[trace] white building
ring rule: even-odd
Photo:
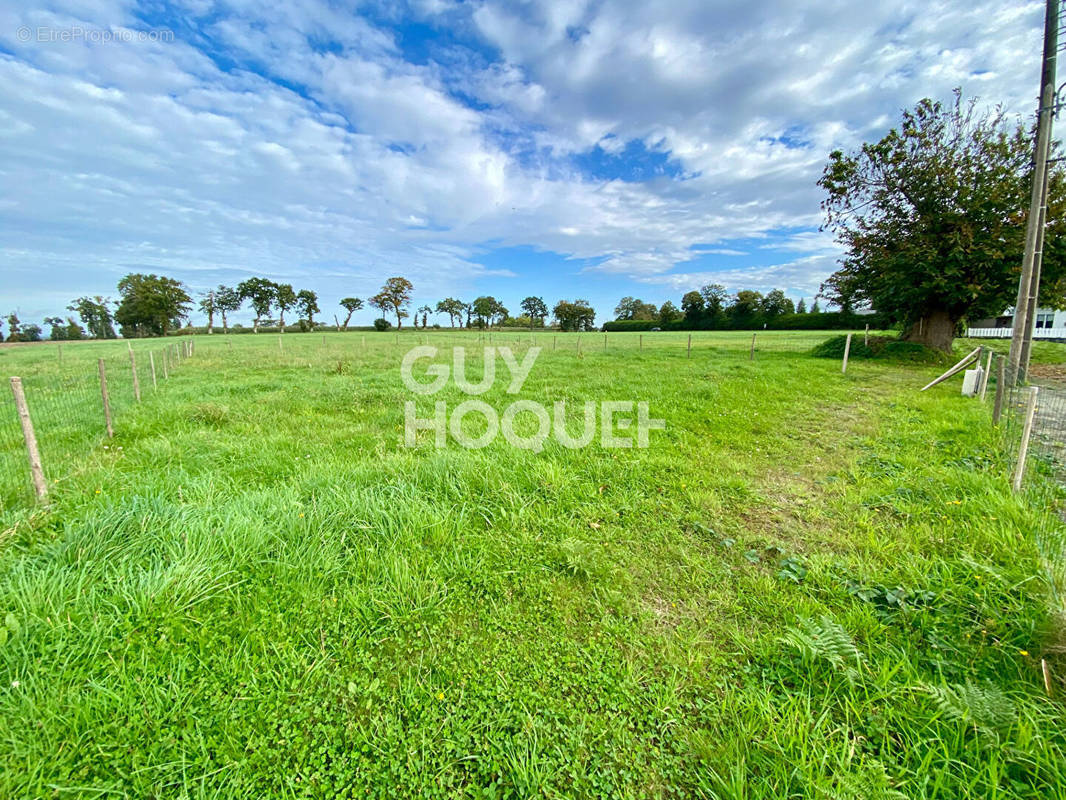
[[[1033,338],[1066,339],[1066,311],[1047,308],[1036,308]],[[997,317],[975,321],[974,325],[968,328],[968,336],[976,338],[1008,338],[1012,335],[1013,309],[1009,309],[1002,315]]]

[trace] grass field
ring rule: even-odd
[[[514,401],[643,401],[665,424],[645,448],[566,448],[550,438],[539,453],[496,440],[483,449],[437,448],[429,431],[404,447],[404,401],[416,400],[422,418],[467,399],[451,382],[436,396],[415,397],[400,380],[400,359],[424,334],[359,334],[197,337],[195,354],[152,389],[143,363],[165,343],[136,341],[144,402],[132,403],[125,342],[66,344],[0,348],[4,375],[21,374],[39,424],[52,504],[35,512],[24,502],[25,486],[5,490],[0,566],[0,796],[5,797],[898,797],[1057,797],[1066,794],[1066,711],[1058,624],[1062,590],[1046,560],[1056,510],[1009,490],[1005,457],[985,406],[960,396],[955,382],[918,394],[939,367],[856,360],[842,376],[839,362],[805,355],[826,333],[760,333],[751,359],[750,334],[696,333],[688,356],[686,334],[600,335],[522,334],[493,335],[521,358],[532,341],[543,348],[519,395],[506,394],[507,369],[480,399],[501,410]],[[116,405],[116,436],[102,447],[96,358],[106,357]],[[481,372],[480,346],[473,334],[428,333],[447,362],[456,343],[468,346],[472,376]],[[13,465],[21,445],[6,406],[0,452]],[[1064,347],[1042,343],[1037,358],[1064,361]],[[1046,697],[1040,658],[1052,665],[1053,698]]]

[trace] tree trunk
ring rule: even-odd
[[[904,334],[903,340],[920,344],[951,354],[957,320],[949,312],[942,310],[934,310],[927,313],[909,327]]]
[[[228,329],[227,316],[224,310],[221,313],[222,321],[224,332],[224,334],[228,334]]]

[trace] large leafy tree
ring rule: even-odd
[[[530,328],[532,329],[537,320],[543,321],[548,315],[548,309],[542,297],[530,296],[522,300],[520,306],[530,318]]]
[[[666,300],[659,309],[658,316],[660,323],[667,324],[671,323],[681,318],[682,313],[675,305],[672,301]]]
[[[846,250],[840,267],[823,286],[823,295],[843,309],[865,303],[904,325],[904,338],[949,352],[960,320],[1002,313],[1015,299],[1022,254],[1032,155],[1031,140],[1022,126],[1009,126],[1002,111],[979,112],[974,102],[964,103],[959,91],[948,105],[926,99],[904,112],[900,126],[889,131],[879,142],[865,144],[855,153],[833,152],[818,184],[828,193],[822,204],[826,223]],[[1044,287],[1053,285],[1063,273],[1063,239],[1048,229],[1044,253]],[[1062,171],[1055,169],[1049,181],[1049,229],[1062,228],[1063,186]]]
[[[214,299],[216,308],[220,315],[223,323],[224,333],[228,331],[228,314],[237,311],[243,303],[243,299],[236,289],[223,285],[219,285],[214,293]]]
[[[213,331],[214,319],[215,313],[219,310],[218,307],[214,290],[210,290],[204,294],[199,304],[199,310],[203,313],[207,314],[208,318],[207,333],[212,335]]]
[[[723,312],[728,298],[728,294],[724,286],[720,284],[705,284],[699,291],[704,301],[704,313],[709,316],[714,317],[719,315]]]
[[[131,273],[120,280],[117,286],[121,299],[114,316],[124,337],[165,336],[169,330],[180,327],[182,319],[187,317],[193,302],[182,283],[172,278],[150,274]]]
[[[786,314],[791,314],[795,313],[795,308],[792,300],[786,296],[782,290],[778,289],[773,289],[764,296],[761,301],[759,306],[759,310],[762,316],[769,319]]]
[[[481,296],[474,300],[472,304],[473,313],[477,316],[480,323],[483,327],[486,323],[491,326],[494,322],[502,320],[508,316],[508,311],[495,297],[489,296]]]
[[[616,320],[654,320],[658,319],[658,309],[655,305],[630,296],[626,296],[621,299],[615,310]]]
[[[113,323],[113,317],[110,307],[111,300],[98,296],[90,298],[86,296],[76,299],[68,306],[68,310],[76,312],[92,338],[100,339],[112,339],[117,338]]]
[[[553,310],[553,315],[558,322],[561,330],[568,331],[592,330],[594,325],[595,311],[586,300],[579,299],[572,302],[563,300],[557,303]]]
[[[457,318],[462,322],[462,316],[467,304],[457,299],[449,297],[436,303],[435,309],[436,313],[443,313],[449,316],[451,327],[455,328],[455,322]]]
[[[301,317],[307,320],[308,325],[313,332],[314,324],[313,316],[321,311],[319,306],[317,293],[312,290],[306,289],[301,289],[296,296],[296,304],[297,310]]]
[[[297,303],[297,295],[291,284],[274,284],[274,301],[279,311],[279,325],[281,333],[285,333],[285,322],[284,318],[285,312],[296,307]]]
[[[236,291],[242,301],[249,301],[254,311],[253,326],[253,333],[258,333],[259,321],[268,316],[275,301],[276,293],[276,285],[268,279],[259,277],[252,277],[238,284]]]
[[[410,303],[413,286],[410,281],[402,277],[392,277],[387,280],[379,293],[370,298],[370,304],[384,313],[393,313],[397,320],[397,329],[402,328],[402,319],[408,316],[407,308]]]
[[[363,308],[363,303],[362,299],[354,297],[347,297],[340,300],[340,305],[346,310],[347,314],[346,318],[343,324],[343,330],[347,330],[353,313]]]
[[[687,321],[691,323],[696,323],[700,321],[704,313],[705,304],[702,296],[698,291],[694,290],[688,292],[682,297],[681,308]]]
[[[731,320],[734,327],[743,328],[751,327],[760,311],[763,299],[761,293],[751,290],[740,290],[735,295],[732,303],[725,312]]]

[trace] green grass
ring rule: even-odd
[[[124,398],[106,451],[100,438],[94,362],[103,355],[124,393],[125,343],[67,344],[60,367],[54,345],[0,349],[4,372],[25,377],[31,406],[54,424],[80,414],[53,452],[79,453],[76,463],[45,460],[53,502],[34,512],[19,491],[8,491],[0,537],[0,797],[175,797],[1051,797],[1066,794],[1065,663],[1054,653],[1061,600],[1042,555],[1057,541],[1053,508],[1009,491],[1000,438],[981,403],[960,397],[955,382],[917,393],[940,368],[857,360],[843,376],[838,362],[807,355],[825,333],[759,332],[753,360],[748,333],[697,333],[687,356],[687,334],[643,334],[582,335],[536,334],[543,351],[519,396],[505,394],[505,369],[483,399],[501,409],[518,397],[540,401],[642,400],[667,424],[646,449],[515,450],[501,440],[481,450],[435,449],[429,435],[405,449],[399,359],[422,333],[313,335],[198,337],[195,353],[139,405]],[[31,388],[87,374],[72,399],[36,400]],[[418,398],[422,417],[441,398],[452,408],[465,398],[450,384],[439,396]],[[473,334],[429,333],[448,356],[455,342],[477,347]],[[1044,695],[1040,657],[1052,663],[1056,697]],[[494,335],[522,356],[529,334]],[[22,458],[6,426],[0,454]],[[139,361],[162,342],[136,342]]]

